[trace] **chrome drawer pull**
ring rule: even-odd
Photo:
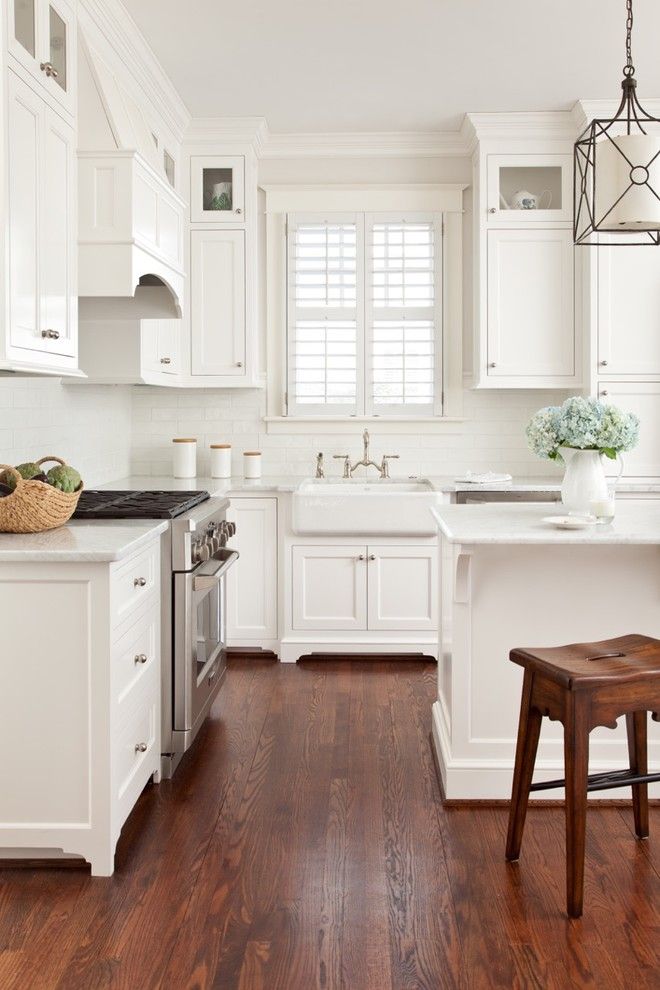
[[[148,659],[147,655],[142,653],[143,654],[137,654],[134,658],[134,662],[137,664],[146,664]]]
[[[145,587],[147,583],[147,579],[143,577],[136,577],[134,580],[134,587]]]
[[[148,747],[147,743],[141,742],[142,743],[137,743],[135,746],[135,752],[138,753],[143,753],[147,751]]]

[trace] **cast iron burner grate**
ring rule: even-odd
[[[80,519],[117,519],[126,518],[171,519],[180,515],[211,497],[207,491],[136,491],[84,490],[81,494],[74,517]]]

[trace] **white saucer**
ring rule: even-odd
[[[574,514],[576,515],[551,516],[545,517],[541,521],[560,529],[575,530],[588,528],[595,525],[597,521],[596,517],[587,514],[583,515]]]

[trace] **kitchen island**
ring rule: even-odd
[[[581,530],[560,530],[541,520],[562,513],[561,506],[505,504],[465,506],[443,506],[435,511],[441,537],[441,625],[438,676],[438,698],[433,707],[433,738],[447,800],[509,799],[510,794],[523,671],[507,659],[512,647],[549,647],[575,642],[600,640],[633,632],[660,638],[660,502],[633,500],[619,503],[614,523]],[[590,772],[628,767],[625,726],[620,722],[615,731],[599,728],[591,734]],[[563,777],[563,727],[544,718],[537,758],[535,780]],[[653,771],[660,769],[660,724],[649,721],[649,765]],[[626,791],[599,791],[596,798],[627,797]],[[543,799],[562,798],[563,790],[541,792]],[[660,785],[651,785],[650,796],[660,796]]]

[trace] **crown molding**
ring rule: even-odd
[[[579,100],[575,105],[572,112],[581,132],[594,118],[613,118],[620,104],[620,98],[605,100]],[[660,117],[660,98],[640,99],[643,107],[656,117]]]
[[[250,145],[258,156],[262,158],[269,134],[268,127],[265,117],[200,117],[191,119],[185,134],[185,143],[198,145],[220,143],[225,144]]]
[[[134,21],[120,0],[78,0],[78,14],[83,30],[91,28],[98,41],[99,33],[121,62],[125,71],[130,74],[143,94],[147,94],[154,107],[177,139],[181,140],[192,119],[189,111]]]
[[[485,113],[467,113],[461,130],[472,140],[471,151],[477,142],[493,138],[497,139],[501,138],[539,140],[575,140],[576,124],[572,110],[566,111],[544,111]]]
[[[466,155],[466,148],[460,131],[448,132],[414,132],[269,133],[260,157],[279,159],[369,157],[462,157]]]

